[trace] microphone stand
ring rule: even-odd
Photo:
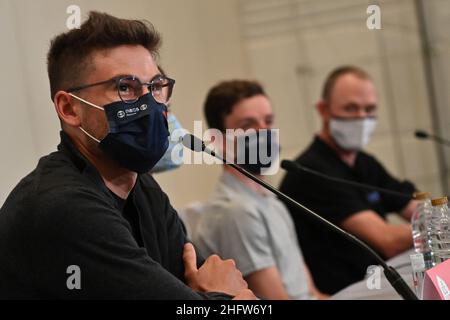
[[[241,167],[233,163],[227,163],[227,161],[213,151],[207,148],[202,140],[190,134],[186,134],[182,139],[183,145],[195,152],[205,152],[211,156],[215,157],[221,161],[262,186],[276,195],[281,199],[310,214],[327,227],[340,234],[353,243],[370,253],[378,262],[383,267],[383,271],[387,279],[392,286],[401,297],[406,300],[418,300],[418,298],[404,280],[393,267],[387,265],[385,261],[370,247],[359,239],[330,222],[308,208],[304,206],[278,190],[271,185],[260,179]],[[201,150],[196,149],[200,146]]]
[[[426,131],[417,130],[415,133],[415,137],[419,139],[427,139],[432,140],[441,144],[441,145],[450,146],[450,141],[438,136],[424,132]]]
[[[413,198],[413,194],[408,194],[400,192],[366,184],[330,176],[301,165],[296,162],[288,160],[281,160],[281,167],[287,171],[294,171],[298,172],[300,171],[320,177],[320,178],[339,183],[345,184],[356,187],[365,189],[378,191],[381,193],[388,194],[400,197],[411,199]]]

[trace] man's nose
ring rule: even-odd
[[[147,85],[143,85],[142,88],[142,95],[145,95],[151,92],[151,91],[148,87]]]
[[[150,88],[149,84],[144,84],[143,82],[141,89],[141,95],[146,95],[146,94],[151,92],[151,86]]]
[[[267,129],[271,129],[271,126],[266,123],[266,121],[262,120],[258,122],[256,128],[254,129],[258,130]]]
[[[356,117],[359,118],[365,118],[369,116],[368,112],[363,108],[362,108],[358,110],[356,114]]]

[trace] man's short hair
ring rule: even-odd
[[[86,73],[90,71],[92,67],[90,64],[91,54],[97,50],[111,49],[121,45],[141,45],[147,49],[156,59],[161,42],[161,39],[158,33],[150,22],[143,20],[132,20],[120,19],[107,14],[93,11],[89,13],[89,18],[81,25],[79,29],[74,29],[55,37],[51,42],[50,48],[47,56],[48,70],[52,101],[59,90],[66,90],[71,87],[81,85],[81,81],[86,77]]]
[[[218,129],[223,132],[225,131],[225,127],[224,123],[225,117],[231,113],[234,106],[244,99],[250,98],[254,96],[261,95],[267,96],[261,84],[256,81],[244,80],[232,80],[221,82],[212,88],[211,88],[207,96],[204,106],[204,112],[207,123],[210,128]]]
[[[372,80],[370,76],[367,72],[362,69],[355,66],[342,66],[337,68],[330,72],[325,81],[322,92],[322,100],[329,101],[334,87],[339,77],[340,77],[346,74],[352,74],[361,79]]]

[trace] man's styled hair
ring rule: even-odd
[[[347,74],[351,74],[361,79],[372,80],[372,79],[368,73],[362,69],[354,66],[342,66],[337,68],[330,72],[326,79],[322,92],[322,100],[329,101],[331,97],[332,91],[339,77]]]
[[[74,29],[55,37],[51,42],[50,48],[47,56],[48,70],[52,101],[59,90],[66,90],[74,86],[81,85],[81,81],[91,69],[91,54],[97,50],[111,49],[121,45],[141,45],[147,49],[156,59],[161,42],[161,39],[158,33],[150,22],[143,20],[134,20],[120,19],[107,14],[93,11],[89,13],[89,18],[81,25],[79,29]]]
[[[218,129],[223,132],[225,131],[224,118],[231,113],[234,106],[242,100],[248,98],[258,95],[262,95],[267,96],[261,84],[255,81],[245,80],[233,80],[221,82],[212,88],[211,88],[207,96],[204,106],[204,112],[207,123],[210,128]]]

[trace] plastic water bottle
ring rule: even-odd
[[[449,209],[447,205],[448,201],[447,197],[442,197],[440,198],[432,199],[432,213],[429,225],[429,242],[432,252],[433,252],[434,262],[436,265],[450,258],[450,214]]]
[[[432,206],[429,192],[416,192],[413,197],[417,202],[417,206],[411,218],[412,234],[414,246],[416,254],[410,255],[413,272],[413,284],[417,295],[419,299],[422,299],[422,295],[423,283],[426,270],[427,270],[434,266],[433,253],[429,244],[428,237],[428,223],[431,217]]]
[[[415,252],[424,254],[425,252],[429,251],[429,247],[427,243],[427,222],[429,221],[431,214],[431,208],[432,208],[430,196],[429,192],[416,192],[414,195],[414,199],[418,202],[417,206],[411,218],[412,234]]]

